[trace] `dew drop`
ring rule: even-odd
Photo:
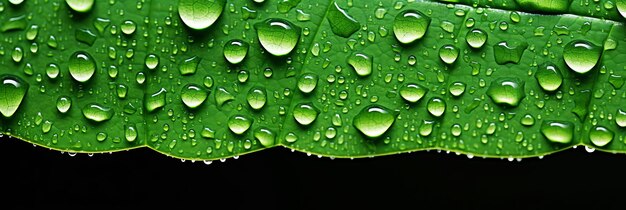
[[[372,73],[373,65],[373,57],[362,53],[354,53],[350,57],[349,56],[347,61],[353,68],[359,76],[367,76],[371,74]]]
[[[358,129],[361,133],[368,137],[373,138],[379,137],[385,133],[393,124],[397,115],[385,107],[377,105],[371,105],[363,109],[354,117],[353,122],[354,127]]]
[[[491,83],[487,91],[487,95],[497,104],[506,105],[514,107],[518,106],[521,101],[525,97],[524,82],[518,78],[507,77],[503,77],[495,80]]]
[[[475,49],[478,49],[482,47],[486,42],[488,38],[488,36],[486,32],[480,29],[471,29],[466,35],[466,41],[469,46]]]
[[[316,87],[319,79],[317,75],[312,73],[303,73],[298,80],[297,85],[300,91],[303,93],[307,94],[312,92]]]
[[[294,119],[301,125],[305,126],[310,124],[314,122],[319,114],[319,110],[312,105],[307,103],[301,103],[295,106],[293,113]]]
[[[146,96],[145,99],[145,107],[148,112],[152,112],[164,106],[165,106],[166,100],[166,90],[165,88],[161,88],[161,89],[154,93]]]
[[[290,22],[286,20],[282,19],[275,18],[271,18],[264,21],[258,23],[254,25],[255,29],[257,30],[257,34],[259,41],[265,50],[271,54],[275,56],[283,56],[288,54],[294,49],[298,42],[300,37],[301,29]]]
[[[542,89],[548,92],[552,92],[557,90],[561,86],[563,82],[563,77],[559,68],[554,64],[550,62],[546,62],[538,66],[535,76],[536,79]]]
[[[28,83],[27,83],[20,78],[12,75],[5,74],[0,76],[0,80],[1,84],[0,89],[0,113],[5,117],[11,117],[17,110],[20,106],[27,92],[29,87]]]
[[[542,134],[546,137],[546,139],[552,142],[561,143],[566,144],[571,142],[573,138],[574,132],[574,124],[570,122],[562,121],[544,121],[541,126],[540,130]]]
[[[276,135],[274,132],[267,128],[263,127],[258,127],[254,132],[254,136],[259,142],[260,143],[265,147],[270,147],[274,145],[275,143],[275,139]]]
[[[421,85],[413,83],[410,83],[405,85],[401,88],[399,92],[401,97],[405,100],[409,102],[413,103],[417,102],[425,96],[429,89]]]
[[[458,57],[460,52],[458,48],[452,45],[443,45],[439,50],[439,56],[442,61],[447,64],[452,64],[456,61]]]
[[[113,117],[114,113],[113,109],[107,106],[102,105],[95,103],[90,103],[86,105],[85,105],[82,110],[84,117],[92,121],[97,122],[101,122],[110,120]]]
[[[229,63],[234,64],[238,64],[242,62],[245,58],[248,52],[249,48],[249,44],[246,42],[242,40],[236,39],[228,41],[224,46],[223,51],[223,53],[225,58]]]
[[[599,147],[602,147],[608,144],[613,140],[614,134],[612,131],[605,127],[601,126],[596,126],[591,129],[591,130],[589,134],[590,141],[595,145]]]
[[[95,2],[94,0],[65,0],[65,1],[69,7],[73,10],[77,12],[86,13],[84,12],[89,12],[92,8]]]
[[[209,94],[208,90],[204,89],[204,87],[199,85],[193,84],[188,84],[183,87],[183,88],[181,92],[181,99],[184,104],[189,108],[196,108],[203,104],[207,98]]]
[[[230,130],[234,133],[238,135],[240,135],[244,133],[251,127],[253,120],[249,118],[242,115],[234,115],[228,119],[228,126]]]
[[[409,44],[417,40],[422,38],[426,33],[431,22],[431,18],[427,16],[421,12],[416,10],[406,10],[399,13],[395,18],[393,25],[393,32],[397,40],[401,43],[405,44]]]
[[[246,98],[249,105],[249,106],[255,110],[259,110],[264,107],[267,101],[266,91],[265,88],[261,87],[254,87],[249,90],[249,91]]]
[[[565,46],[563,53],[563,58],[568,67],[572,70],[578,73],[583,74],[588,72],[596,66],[602,53],[602,48],[595,45],[590,42],[581,40],[574,40]]]
[[[446,104],[444,100],[442,98],[436,97],[434,97],[430,99],[427,104],[427,109],[429,113],[433,116],[437,117],[441,117],[445,112],[446,108]]]
[[[69,72],[73,79],[77,81],[82,83],[86,82],[92,78],[96,71],[96,63],[94,59],[86,52],[82,51],[78,51],[73,53],[69,60],[68,69],[69,67]]]
[[[67,113],[71,107],[72,103],[71,99],[69,97],[65,96],[59,96],[56,102],[56,106],[57,110],[61,113]]]
[[[178,12],[180,17],[185,25],[192,29],[199,30],[205,29],[211,26],[220,16],[225,6],[226,0],[180,0],[178,3]]]

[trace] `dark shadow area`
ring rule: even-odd
[[[171,206],[180,209],[186,206],[197,206],[203,209],[221,208],[236,209],[473,209],[564,209],[572,207],[596,209],[624,209],[623,194],[625,172],[621,169],[626,163],[626,156],[599,152],[588,154],[581,147],[540,158],[525,159],[520,162],[496,159],[468,158],[454,153],[420,152],[354,160],[319,158],[281,148],[276,148],[241,156],[238,160],[230,159],[224,162],[215,161],[208,166],[201,162],[181,161],[144,148],[107,154],[97,154],[90,158],[87,154],[79,154],[73,157],[6,137],[0,138],[0,189],[6,194],[2,198],[3,209],[32,209],[37,206],[73,208],[79,207],[98,208],[137,206],[142,208]]]

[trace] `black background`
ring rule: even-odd
[[[112,207],[173,207],[178,210],[192,205],[196,209],[286,209],[443,209],[447,208],[466,209],[537,209],[583,207],[594,209],[626,209],[626,173],[623,169],[626,165],[626,155],[597,152],[589,154],[582,147],[546,156],[542,159],[533,158],[510,162],[506,160],[477,158],[469,159],[465,156],[431,151],[352,160],[320,158],[282,148],[274,148],[221,162],[215,161],[209,166],[201,162],[181,161],[144,148],[110,154],[97,154],[92,157],[81,153],[74,157],[4,136],[0,141],[0,193],[0,205],[7,207],[1,209],[30,209],[37,206],[74,208],[79,207],[95,208]]]

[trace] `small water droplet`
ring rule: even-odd
[[[145,99],[145,105],[146,109],[148,112],[152,112],[164,106],[165,106],[166,100],[166,90],[165,88],[161,88],[161,89],[154,93],[146,96]]]
[[[267,128],[263,127],[258,127],[254,132],[254,137],[265,147],[270,147],[274,145],[275,143],[275,139],[276,135],[274,132]]]
[[[158,56],[154,54],[148,54],[145,59],[145,65],[148,69],[152,70],[156,69],[156,68],[159,64],[159,60],[160,60]]]
[[[469,46],[475,49],[478,49],[482,47],[486,42],[488,38],[488,34],[484,31],[480,29],[471,29],[466,35],[466,41]]]
[[[316,87],[319,79],[317,75],[312,73],[305,73],[300,76],[300,77],[297,83],[299,90],[303,93],[307,94],[312,92]]]

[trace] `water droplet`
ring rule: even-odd
[[[373,57],[362,53],[354,53],[350,57],[349,56],[347,61],[353,68],[359,76],[367,76],[371,74],[372,73],[373,65]]]
[[[181,75],[191,75],[196,73],[198,65],[200,63],[201,59],[202,58],[195,56],[193,56],[189,58],[182,61],[179,68]]]
[[[514,11],[510,13],[510,17],[511,21],[515,23],[519,23],[521,19],[521,17],[519,13]]]
[[[447,64],[452,64],[456,61],[458,57],[460,52],[458,48],[452,45],[443,45],[439,50],[439,56],[442,61]]]
[[[203,86],[198,85],[194,84],[188,84],[183,87],[183,88],[181,92],[181,99],[184,104],[188,107],[193,109],[199,107],[207,98],[209,94],[208,90],[205,90]]]
[[[523,81],[518,78],[507,77],[503,77],[492,81],[487,91],[487,95],[497,104],[506,105],[514,107],[518,106],[522,99],[526,96],[524,88],[525,84]]]
[[[90,103],[85,106],[82,110],[84,117],[92,121],[97,122],[101,122],[109,120],[113,117],[114,113],[113,109],[109,108],[111,107],[101,105],[96,103]]]
[[[316,87],[319,79],[317,75],[312,73],[305,73],[301,75],[297,83],[299,90],[303,93],[307,94],[312,92]]]
[[[427,16],[421,12],[416,10],[406,10],[399,13],[395,18],[393,25],[393,32],[395,36],[398,41],[404,44],[409,44],[423,37],[427,31],[429,26],[431,22],[431,18]]]
[[[542,124],[540,129],[542,134],[550,141],[553,142],[566,144],[571,142],[573,138],[574,132],[574,124],[570,122],[562,121],[544,121]]]
[[[520,122],[522,125],[526,126],[530,126],[534,125],[535,120],[533,116],[529,114],[525,114],[527,115],[524,115]]]
[[[145,65],[148,69],[153,70],[159,65],[159,60],[160,60],[158,56],[154,54],[148,54],[145,59]]]
[[[138,135],[138,132],[135,126],[133,125],[125,125],[124,133],[125,137],[125,138],[128,142],[132,142],[136,140]]]
[[[121,30],[124,34],[129,35],[134,33],[136,29],[136,23],[134,21],[130,20],[125,20],[122,24],[120,28],[121,28]]]
[[[94,4],[94,0],[65,0],[65,1],[70,8],[75,11],[78,12],[84,13],[90,11],[92,8]]]
[[[103,132],[100,132],[96,134],[96,140],[100,142],[101,142],[105,140],[106,140],[108,135],[107,134]]]
[[[65,96],[62,96],[57,99],[56,104],[57,110],[61,113],[67,113],[71,107],[72,103],[71,99],[69,97]]]
[[[450,83],[449,89],[448,87],[450,93],[454,96],[457,97],[463,94],[465,90],[466,86],[466,84],[462,82],[455,82],[451,84]]]
[[[301,103],[295,106],[293,113],[294,119],[301,125],[308,125],[315,121],[319,113],[319,110],[312,105],[307,103]]]
[[[524,52],[528,47],[528,43],[524,42],[510,44],[506,41],[502,41],[497,44],[493,47],[494,51],[494,57],[497,64],[502,65],[509,63],[513,63],[515,64],[519,63],[522,57]]]
[[[241,115],[234,115],[228,119],[228,126],[231,131],[236,134],[240,135],[247,131],[250,127],[253,121],[249,118]]]
[[[327,15],[327,19],[330,24],[332,32],[337,35],[346,38],[350,37],[353,33],[359,30],[360,24],[343,9],[339,7],[337,3],[333,1],[334,6],[330,6]]]
[[[17,110],[21,104],[27,92],[29,87],[28,83],[27,83],[20,78],[16,76],[10,75],[5,74],[0,76],[0,112],[4,117],[11,117]]]
[[[614,136],[613,132],[607,128],[602,126],[596,126],[591,129],[591,130],[589,134],[590,139],[593,144],[599,147],[603,147],[611,142]]]
[[[419,134],[422,136],[428,136],[432,133],[435,121],[424,120],[422,124],[419,128]]]
[[[588,72],[596,66],[598,62],[602,52],[602,48],[599,47],[590,42],[581,40],[574,40],[567,44],[563,52],[563,58],[568,67],[572,70],[578,73],[583,74]]]
[[[26,15],[19,15],[21,16],[12,17],[7,20],[5,21],[7,22],[3,22],[2,26],[0,27],[0,31],[4,32],[8,31],[17,30],[22,30],[26,28],[28,21],[27,23]]]
[[[626,18],[626,1],[622,0],[617,0],[616,3],[617,9],[621,16],[625,18]]]
[[[391,111],[385,107],[377,105],[371,105],[364,108],[354,117],[353,122],[354,127],[358,129],[362,133],[368,137],[373,138],[379,137],[385,133],[393,124],[395,120],[397,114]]]
[[[298,42],[300,37],[301,29],[290,22],[286,20],[282,19],[275,18],[271,18],[264,21],[258,23],[254,25],[254,26],[257,31],[259,41],[265,50],[271,54],[275,56],[283,56],[288,54],[294,49]]]
[[[220,16],[225,6],[226,0],[180,0],[178,4],[178,12],[180,17],[185,25],[193,29],[200,30],[205,29],[211,26]]]
[[[234,64],[238,64],[243,61],[247,54],[249,49],[249,44],[246,42],[242,40],[236,39],[228,41],[224,46],[223,50],[224,56],[229,63]]]
[[[222,87],[218,87],[215,94],[215,98],[216,102],[219,107],[223,106],[225,103],[235,99],[235,98],[229,91]]]
[[[560,69],[554,64],[550,62],[546,62],[538,66],[537,70],[535,74],[537,81],[543,90],[550,92],[557,90],[561,86],[563,82],[563,78]]]
[[[146,109],[148,112],[152,112],[164,106],[165,106],[166,100],[166,88],[162,88],[156,92],[145,97],[145,105]]]
[[[31,40],[29,41],[35,40],[38,34],[39,30],[39,26],[34,24],[28,28],[26,32],[26,36],[27,40]]]
[[[482,47],[486,42],[488,38],[488,34],[484,31],[480,29],[471,29],[466,35],[466,40],[467,44],[473,48],[477,49]]]
[[[446,108],[446,104],[444,100],[438,97],[434,97],[430,99],[427,104],[427,109],[430,114],[436,117],[440,117],[441,116],[445,113]]]
[[[54,63],[50,63],[46,68],[46,74],[50,79],[54,79],[57,78],[60,72],[60,68],[55,64]]]
[[[399,92],[401,97],[405,100],[409,102],[414,103],[418,101],[425,96],[429,89],[421,85],[412,83],[409,83],[402,87]]]
[[[246,98],[248,103],[250,107],[256,110],[263,108],[267,101],[266,91],[265,88],[261,87],[254,87],[250,89]]]
[[[615,117],[616,124],[620,127],[624,128],[625,126],[626,128],[626,111],[622,110],[623,109],[618,109],[618,110]]]
[[[92,78],[96,71],[96,63],[94,59],[86,52],[82,51],[78,51],[73,53],[69,60],[69,72],[73,79],[79,82],[86,82]]]
[[[17,63],[21,62],[21,61],[23,58],[24,53],[22,48],[20,47],[15,47],[13,51],[12,52],[11,56],[13,61]]]
[[[274,145],[275,144],[275,140],[276,134],[269,129],[264,127],[258,127],[254,132],[254,137],[265,147],[269,147]]]
[[[302,0],[280,0],[278,1],[277,10],[281,13],[285,13],[289,12],[292,8],[296,7],[300,2]]]

